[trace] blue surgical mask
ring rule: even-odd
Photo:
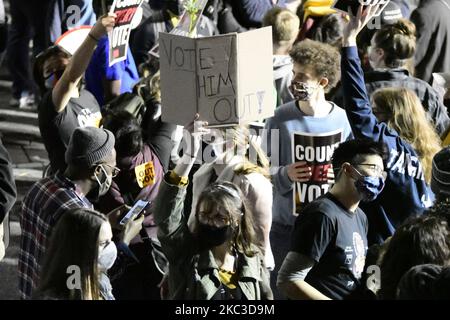
[[[52,73],[46,78],[45,79],[45,86],[47,89],[51,89],[55,86],[57,81],[61,78],[63,73],[64,73],[64,70],[59,70],[57,71]]]
[[[48,89],[52,89],[54,87],[55,81],[55,75],[54,73],[52,74],[46,79],[45,80],[45,88]]]
[[[362,176],[355,181],[355,186],[362,198],[362,201],[367,202],[374,201],[384,188],[385,184],[383,177],[366,176]]]

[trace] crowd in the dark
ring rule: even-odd
[[[210,37],[272,27],[273,65],[263,67],[273,70],[273,116],[251,124],[263,128],[256,140],[249,122],[212,126],[199,113],[185,119],[184,125],[162,121],[166,108],[162,94],[185,90],[181,85],[161,86],[162,73],[156,47],[161,32],[172,32],[185,11],[199,0],[144,0],[123,60],[110,66],[110,36],[118,16],[109,12],[113,0],[13,0],[9,2],[9,23],[0,0],[0,53],[12,79],[10,107],[37,113],[40,132],[50,163],[43,178],[30,188],[23,200],[19,215],[21,231],[18,273],[21,299],[70,300],[146,300],[173,299],[206,300],[368,300],[450,299],[450,94],[450,21],[450,0],[409,1],[405,0],[376,1],[346,13],[332,9],[332,0],[208,0],[194,30],[195,37]],[[337,133],[337,143],[327,150],[327,164],[319,166],[314,161],[297,159],[293,138],[297,134],[318,138]],[[17,197],[9,152],[0,143],[0,223],[7,214]],[[57,42],[60,37],[78,26],[91,26],[73,52]],[[304,197],[300,191],[319,181],[323,189]],[[136,204],[141,205],[139,214],[123,219]],[[4,254],[2,228],[0,224],[0,260]],[[181,111],[186,101],[178,101]]]

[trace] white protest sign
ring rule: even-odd
[[[115,0],[111,8],[110,13],[115,13],[117,17],[116,18],[115,25],[112,31],[108,33],[109,41],[109,66],[126,59],[127,55],[130,34],[132,26],[133,18],[144,0]]]
[[[202,120],[208,121],[210,126],[226,126],[238,124],[245,124],[273,116],[275,105],[275,99],[273,83],[272,52],[272,36],[271,27],[267,27],[239,34],[233,33],[224,35],[194,39],[165,33],[160,33],[160,55],[162,107],[162,119],[166,122],[182,125],[199,113]]]
[[[331,161],[334,151],[342,141],[342,130],[319,134],[315,134],[304,132],[296,132],[292,133],[291,140],[293,163],[305,161],[311,169],[312,176],[308,182],[294,182],[293,205],[293,214],[298,215],[305,206],[327,192],[329,188],[328,177],[328,171],[331,167],[332,161]]]

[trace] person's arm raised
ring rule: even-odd
[[[114,26],[116,17],[115,14],[111,14],[100,17],[90,32],[88,36],[74,54],[71,59],[63,74],[55,86],[52,93],[52,101],[55,107],[55,111],[59,113],[64,110],[71,97],[73,90],[76,90],[77,86],[89,64],[98,42],[101,37],[110,31],[111,31]]]
[[[183,138],[187,145],[187,149],[173,171],[177,176],[182,177],[187,177],[192,167],[195,162],[198,152],[201,147],[201,137],[204,135],[209,133],[209,129],[206,128],[209,123],[202,121],[198,121],[199,115],[197,114],[192,122],[185,126],[183,134]]]
[[[350,16],[350,20],[344,29],[343,40],[343,47],[351,47],[357,45],[357,36],[367,24],[374,16],[381,6],[378,3],[381,1],[379,0],[371,5],[365,6],[360,6],[357,11],[356,16],[354,16],[349,8],[348,16]]]
[[[347,115],[348,120],[351,126],[355,138],[364,138],[374,140],[379,140],[382,134],[384,124],[379,124],[377,119],[373,113],[366,87],[364,79],[364,75],[356,46],[356,38],[359,33],[372,18],[378,9],[380,5],[370,5],[372,6],[359,7],[355,17],[349,11],[350,21],[344,30],[343,45],[341,59],[341,79],[344,95],[344,105]]]

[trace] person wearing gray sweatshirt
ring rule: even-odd
[[[275,268],[271,275],[271,286],[276,299],[284,298],[276,288],[277,273],[283,261],[289,250],[290,242],[290,237],[296,217],[293,207],[294,183],[306,183],[312,178],[313,172],[312,163],[303,161],[293,163],[291,137],[294,132],[301,132],[313,135],[319,135],[332,132],[341,132],[340,138],[342,142],[353,137],[345,111],[333,103],[325,100],[325,93],[332,89],[340,79],[340,55],[337,50],[329,45],[309,40],[305,40],[294,46],[290,53],[293,62],[293,79],[291,87],[295,100],[281,106],[275,111],[275,115],[266,122],[262,145],[271,161],[271,176],[274,187],[273,212],[273,219],[270,240],[275,260]],[[279,147],[278,151],[272,148]],[[280,141],[274,141],[278,137]],[[323,195],[325,191],[317,196]]]

